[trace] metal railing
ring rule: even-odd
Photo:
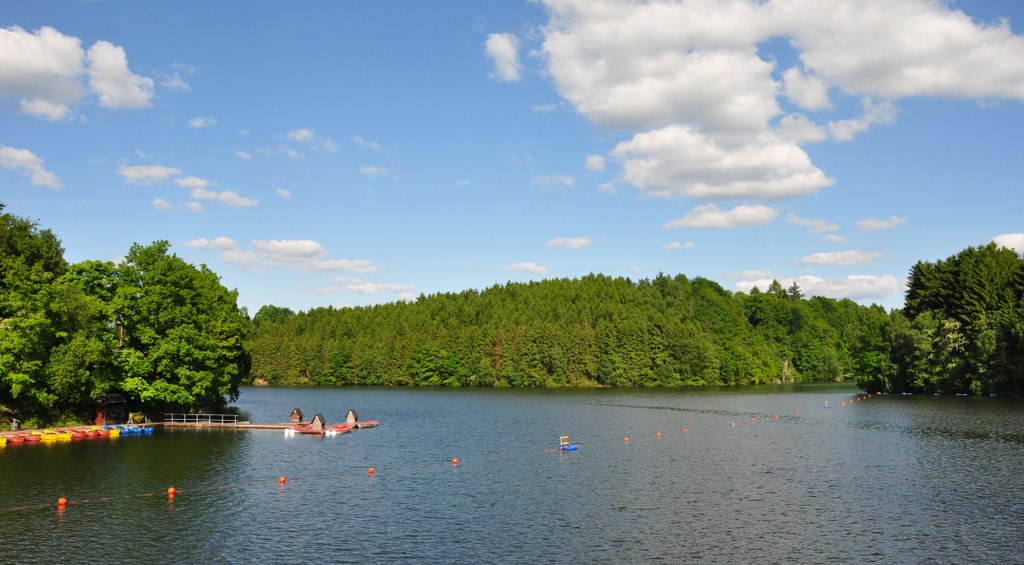
[[[164,413],[164,423],[199,424],[217,424],[222,425],[238,423],[238,414],[192,414]]]

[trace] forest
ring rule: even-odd
[[[238,387],[248,375],[250,360],[245,337],[251,325],[247,312],[237,307],[237,293],[222,287],[216,274],[205,267],[194,267],[169,252],[169,244],[162,240],[147,246],[134,244],[120,263],[89,260],[68,265],[60,240],[51,232],[26,219],[5,213],[0,214],[0,421],[19,419],[26,425],[88,422],[96,412],[97,402],[107,394],[121,395],[129,409],[147,414],[221,406],[238,395]]]
[[[579,278],[496,285],[486,289],[418,296],[415,301],[336,309],[327,307],[296,313],[282,306],[264,305],[252,318],[210,268],[191,265],[173,254],[167,241],[133,245],[119,263],[89,260],[68,265],[60,239],[32,221],[5,213],[0,214],[0,422],[16,418],[48,423],[87,420],[105,394],[123,395],[130,409],[152,412],[217,408],[236,398],[241,384],[281,386],[606,387],[660,387],[854,381],[868,391],[1024,395],[1024,257],[991,242],[933,262],[918,261],[910,270],[904,308],[887,312],[880,306],[805,295],[795,283],[786,289],[777,281],[748,293],[728,291],[712,280],[679,274],[636,280],[592,274]]]

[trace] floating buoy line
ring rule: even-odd
[[[7,432],[0,436],[0,446],[18,445],[22,442],[12,442],[12,437],[31,442],[30,437],[37,437],[34,443],[46,443],[76,440],[75,433],[95,432],[90,438],[106,437],[111,438],[134,434],[145,435],[153,433],[153,428],[148,426],[85,426],[67,429],[56,428],[44,430],[27,431],[23,433]],[[287,477],[281,474],[273,480],[263,480],[200,488],[184,489],[174,486],[166,486],[166,501],[172,505],[177,496],[192,496],[210,492],[231,489],[256,488],[276,481],[279,489],[286,489],[290,481],[300,482],[336,479],[355,476],[357,468],[376,481],[380,468],[374,465],[368,466],[360,465],[348,473],[310,477]],[[53,502],[0,509],[0,513],[52,509],[62,514],[72,506],[108,503],[132,499],[157,497],[156,491],[125,495],[76,499],[70,499],[64,496],[57,496]],[[564,454],[577,451],[584,447],[593,447],[571,441],[569,435],[562,435],[554,447],[539,452]],[[824,409],[841,409],[855,406],[855,402],[861,402],[883,393],[859,395],[848,401],[840,401],[838,405],[825,400]],[[403,466],[386,469],[384,475],[393,474],[432,467],[437,464],[428,463],[419,465]],[[447,457],[442,460],[454,470],[459,468],[461,461],[459,457]],[[777,422],[788,420],[774,412],[770,417],[763,418],[762,421]],[[688,436],[690,431],[687,426],[680,429],[680,436]],[[630,445],[632,440],[629,436],[624,436],[623,445]],[[801,410],[794,410],[792,418],[801,418]],[[758,424],[757,416],[751,416],[751,427]],[[729,425],[732,429],[737,429],[737,421],[731,419]],[[657,431],[653,434],[657,440],[661,440],[663,432]]]

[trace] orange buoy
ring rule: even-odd
[[[368,470],[368,475],[370,476],[374,476],[375,472],[375,468],[373,467],[369,467]]]
[[[624,442],[627,443],[630,441],[628,436],[626,437],[624,437]]]
[[[688,434],[688,428],[683,428],[682,431],[683,434]]]
[[[751,418],[751,423],[756,423],[756,418],[751,417],[753,418]]]
[[[657,434],[656,434],[659,439],[662,435],[663,434],[659,431],[658,430]]]
[[[452,460],[452,464],[455,466],[457,466],[459,463],[459,459],[457,458],[453,458]]]
[[[845,405],[845,401],[841,401],[840,404],[841,407],[844,407]]]
[[[734,421],[731,422],[731,427],[734,428],[736,427],[736,422]]]
[[[779,420],[779,417],[776,413],[774,416],[773,414],[773,419],[775,420]]]
[[[799,417],[800,415],[800,411],[798,410],[796,411],[795,412],[795,416]]]
[[[172,486],[167,489],[167,491],[168,497],[172,498],[174,497],[176,493],[176,489]]]
[[[280,483],[278,484],[284,485],[286,481],[286,480],[285,476],[279,476],[278,482]]]
[[[67,499],[64,497],[60,497],[57,502],[58,506],[58,507],[63,508],[65,507],[67,503]]]

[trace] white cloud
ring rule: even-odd
[[[379,143],[365,139],[362,136],[357,134],[358,135],[353,136],[353,142],[363,147],[370,149],[374,151],[381,151],[382,147]]]
[[[692,242],[682,242],[674,241],[665,244],[664,247],[665,249],[672,250],[691,249],[696,247],[696,244]]]
[[[315,139],[315,132],[311,129],[303,128],[289,131],[286,135],[288,139],[293,140],[291,141],[306,142]]]
[[[388,175],[390,171],[386,168],[378,166],[364,166],[359,169],[360,173],[366,176],[373,177],[377,177],[384,176]]]
[[[203,238],[194,239],[184,243],[183,246],[187,248],[200,249],[223,250],[234,250],[239,248],[236,242],[230,238],[225,236],[221,236],[210,240]]]
[[[835,234],[828,234],[823,237],[821,241],[825,243],[835,244],[842,243],[846,242],[846,238],[842,236]]]
[[[184,204],[184,208],[188,211],[196,213],[202,212],[205,208],[201,204],[197,202],[192,201]]]
[[[153,79],[136,75],[130,71],[124,49],[106,41],[98,41],[87,51],[86,58],[89,64],[88,73],[90,86],[99,97],[101,106],[114,109],[148,107],[153,96]]]
[[[1024,254],[1024,233],[1009,233],[994,237],[992,241],[998,245],[1004,247],[1011,249],[1020,254]]]
[[[166,182],[171,178],[180,176],[182,173],[179,169],[160,165],[136,165],[132,166],[122,165],[115,171],[126,182],[141,186],[159,184]]]
[[[560,186],[573,187],[575,183],[575,178],[572,176],[559,173],[554,175],[542,174],[536,175],[533,180],[533,184],[548,187],[555,187]]]
[[[783,278],[777,279],[785,289],[796,282],[805,295],[820,296],[838,299],[881,299],[903,293],[907,281],[890,275],[852,275],[839,279],[827,279],[811,275],[804,275],[794,278]],[[764,291],[771,283],[773,279],[765,277],[752,280],[744,280],[736,283],[736,290],[748,293],[755,286]]]
[[[43,118],[49,121],[59,121],[71,116],[71,108],[65,104],[59,103],[37,98],[29,100],[24,99],[19,102],[18,107],[18,111],[25,114],[32,115]]]
[[[537,105],[531,105],[530,109],[534,112],[541,113],[547,113],[555,111],[558,107],[554,104],[539,104]]]
[[[721,229],[725,228],[758,226],[770,223],[777,217],[778,211],[772,208],[760,205],[746,205],[738,206],[728,211],[722,210],[712,203],[696,207],[684,216],[663,225],[663,228],[714,228]]]
[[[886,229],[891,229],[900,225],[906,224],[909,220],[905,217],[897,216],[893,215],[886,219],[879,219],[871,218],[856,222],[859,229],[870,232]]]
[[[327,258],[327,252],[320,243],[310,240],[253,240],[253,245],[256,249],[256,253],[261,263],[270,266],[278,266],[303,271],[319,271],[342,270],[353,272],[371,272],[380,270],[369,261],[361,259],[353,260],[342,259],[334,260]]]
[[[600,172],[605,170],[606,165],[605,158],[599,155],[590,155],[586,158],[585,167],[588,171],[595,172]]]
[[[18,106],[21,111],[51,119],[58,114],[66,115],[70,111],[68,105],[79,100],[84,93],[80,80],[84,70],[81,40],[75,37],[66,36],[51,27],[42,27],[31,34],[18,26],[0,29],[0,95],[22,99]]]
[[[856,250],[849,250],[838,252],[818,252],[804,257],[800,260],[800,264],[832,265],[838,265],[845,266],[865,264],[872,262],[884,256],[881,253]]]
[[[289,131],[285,136],[290,140],[297,142],[304,143],[313,150],[318,152],[335,153],[338,148],[334,141],[330,138],[316,135],[314,130],[307,128],[302,128]]]
[[[834,231],[840,228],[837,224],[821,220],[804,219],[790,213],[786,215],[786,222],[808,228],[813,233],[817,233],[829,231]]]
[[[518,263],[510,264],[505,266],[504,269],[508,271],[524,272],[527,273],[542,275],[547,273],[547,268],[532,262],[520,262]]]
[[[471,179],[461,179],[455,183],[458,187],[462,187],[470,185],[472,183]]]
[[[727,273],[725,278],[734,279],[765,279],[772,280],[773,275],[771,271],[757,270],[748,270],[734,273]]]
[[[179,72],[175,72],[170,75],[161,75],[162,77],[160,85],[165,88],[180,91],[187,91],[191,89],[190,84],[181,77]]]
[[[817,77],[805,74],[796,68],[791,68],[783,73],[786,97],[802,108],[809,110],[818,110],[827,109],[831,107],[828,95],[828,87],[826,83]]]
[[[275,149],[261,147],[254,150],[254,153],[266,157],[271,157],[283,155],[295,160],[302,160],[305,156],[303,153],[286,145],[281,145]],[[238,156],[237,151],[235,156]]]
[[[873,124],[890,124],[894,122],[898,112],[895,106],[888,102],[876,104],[866,97],[862,102],[863,112],[863,117],[829,122],[828,128],[832,138],[838,141],[850,141],[859,133],[866,132]]]
[[[594,124],[632,132],[634,138],[619,145],[616,156],[624,160],[624,180],[651,194],[700,198],[774,198],[812,193],[834,182],[815,166],[799,145],[826,139],[826,130],[800,115],[784,117],[773,127],[781,112],[781,96],[810,111],[830,108],[829,92],[866,99],[862,116],[850,119],[835,118],[827,127],[834,140],[846,140],[875,125],[893,122],[896,116],[895,100],[915,96],[1024,99],[1024,45],[1024,37],[1014,34],[1006,20],[986,25],[954,9],[954,3],[932,0],[842,0],[676,1],[620,2],[608,0],[544,0],[548,15],[539,52],[558,93]],[[758,49],[764,41],[780,38],[787,41],[800,61],[799,68],[782,70]]]
[[[11,170],[30,177],[30,184],[56,189],[62,186],[60,179],[53,173],[43,168],[44,160],[40,158],[28,150],[2,145],[0,149],[0,168]]]
[[[494,66],[494,71],[489,76],[500,81],[509,82],[514,82],[519,80],[521,72],[518,56],[518,50],[519,42],[515,35],[508,33],[493,33],[488,36],[485,43],[485,49]]]
[[[253,159],[253,154],[241,150],[237,150],[233,153],[235,157],[245,160],[250,161]]]
[[[210,126],[216,124],[217,120],[211,116],[198,116],[188,120],[188,126],[194,129],[197,129]]]
[[[725,146],[686,125],[672,125],[664,128],[637,134],[630,140],[619,143],[612,152],[616,157],[623,160],[623,179],[653,196],[661,197],[682,196],[703,199],[780,198],[813,193],[835,182],[813,165],[807,153],[796,145],[769,134],[758,136],[741,145]]]
[[[205,189],[211,184],[208,180],[192,176],[178,179],[174,181],[180,187],[191,189]]]
[[[156,198],[151,203],[153,208],[160,211],[167,211],[172,209],[173,207],[170,202],[164,199],[160,198]]]
[[[563,237],[557,237],[550,240],[546,243],[546,247],[553,248],[562,248],[575,249],[589,247],[592,243],[591,239],[587,237],[575,237],[571,238]]]
[[[279,188],[275,190],[275,195],[279,197],[284,199],[288,199],[292,198],[292,193],[288,190],[283,188]]]
[[[330,287],[317,290],[321,293],[346,292],[353,292],[368,295],[374,295],[384,293],[396,293],[400,294],[402,298],[407,298],[412,290],[412,286],[392,283],[375,283],[353,278],[340,277],[333,280],[334,284]]]
[[[822,141],[828,138],[828,134],[826,130],[806,117],[801,114],[795,113],[784,116],[780,121],[774,133],[781,139],[799,145]]]
[[[225,191],[218,193],[216,198],[218,201],[232,207],[253,207],[259,205],[259,200],[243,197],[236,192],[232,191]]]

